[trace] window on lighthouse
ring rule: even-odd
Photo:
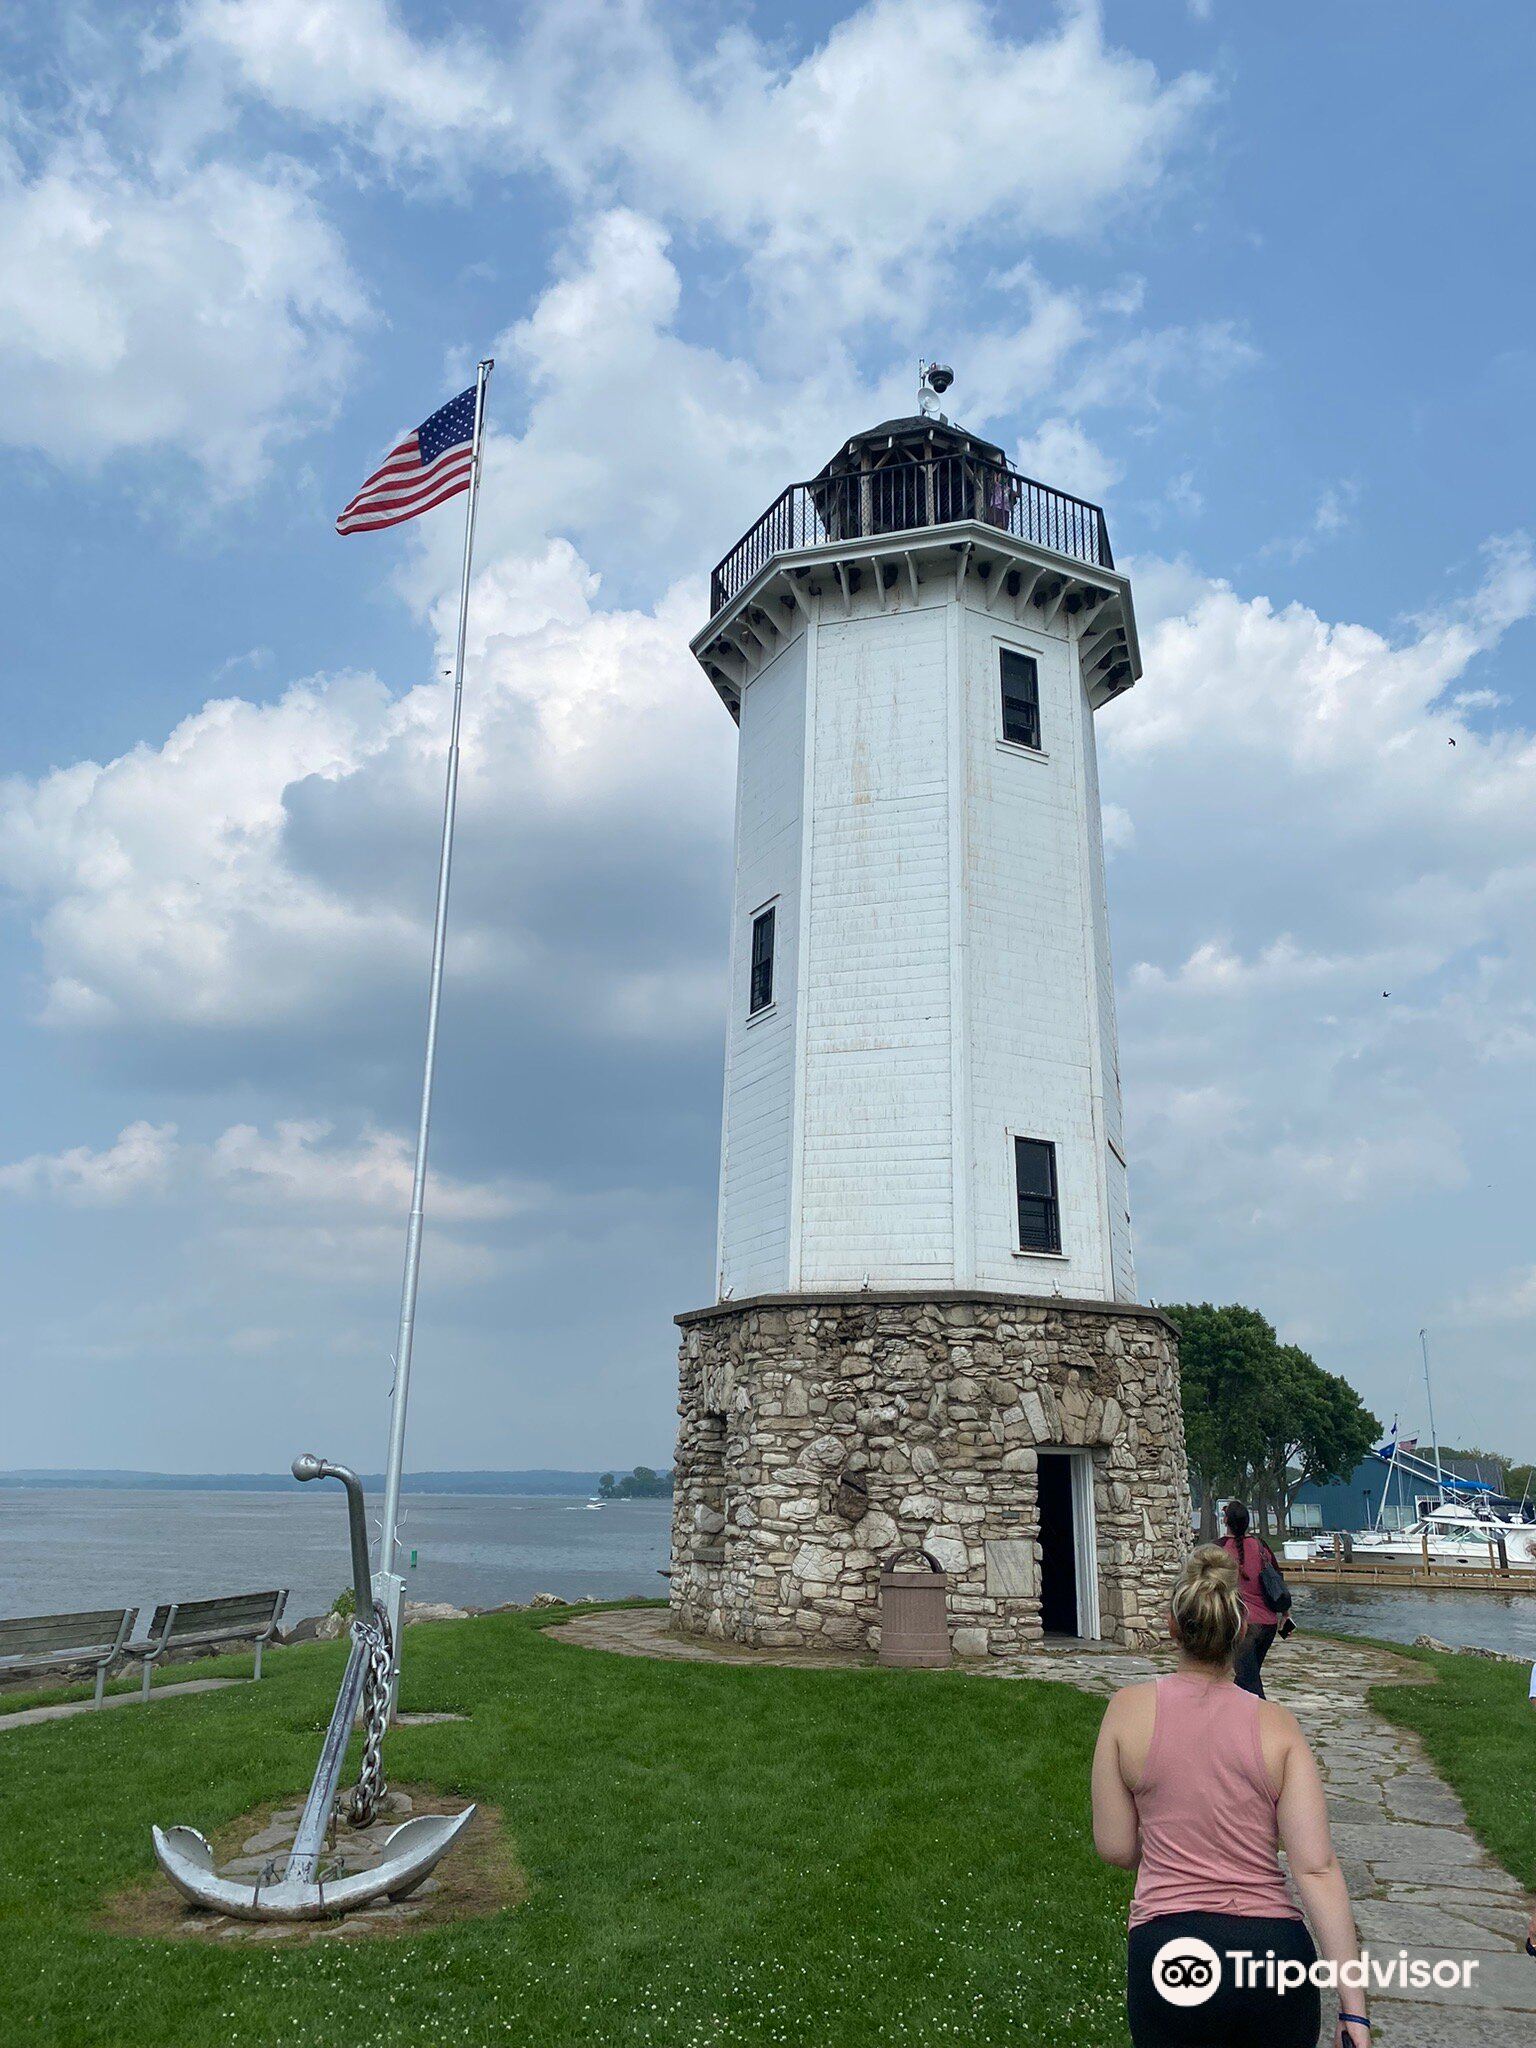
[[[753,918],[749,1003],[749,1015],[754,1015],[769,1007],[773,1000],[774,957],[776,911],[772,905]]]
[[[1005,741],[1037,751],[1041,751],[1041,731],[1037,664],[1033,657],[1011,649],[1002,649],[1001,654],[1001,682],[1003,733]]]
[[[1015,1138],[1015,1157],[1019,1247],[1024,1252],[1059,1253],[1061,1244],[1055,1148],[1051,1142],[1022,1138]]]

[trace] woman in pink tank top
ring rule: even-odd
[[[1167,1677],[1121,1690],[1106,1711],[1092,1770],[1095,1843],[1105,1860],[1137,1872],[1129,1922],[1127,2000],[1134,2048],[1316,2048],[1320,2026],[1319,1989],[1308,1973],[1320,1950],[1332,1963],[1358,1966],[1359,1949],[1344,1880],[1332,1848],[1322,1782],[1303,1734],[1289,1711],[1236,1685],[1232,1659],[1246,1622],[1234,1563],[1225,1551],[1213,1546],[1196,1551],[1178,1578],[1171,1601],[1170,1632],[1179,1649],[1178,1669]],[[1362,1990],[1343,1990],[1335,2048],[1368,2048],[1371,2033]],[[1278,1857],[1282,1842],[1307,1919],[1291,1896]]]

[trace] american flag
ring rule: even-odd
[[[337,517],[336,528],[341,535],[380,529],[411,519],[469,488],[476,410],[476,387],[471,386],[438,410],[398,444]]]

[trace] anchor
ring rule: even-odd
[[[371,1820],[385,1789],[378,1755],[390,1710],[392,1668],[388,1617],[371,1592],[363,1491],[352,1470],[305,1453],[292,1461],[295,1479],[335,1478],[346,1488],[355,1600],[351,1651],[286,1867],[270,1882],[247,1883],[217,1874],[209,1841],[192,1826],[152,1827],[154,1850],[161,1868],[178,1891],[196,1905],[244,1920],[305,1921],[340,1915],[383,1898],[400,1899],[419,1886],[474,1815],[473,1804],[457,1815],[424,1815],[411,1818],[389,1832],[379,1864],[362,1872],[322,1876],[322,1859],[350,1734],[361,1706],[367,1733],[362,1774],[351,1800],[352,1819],[362,1825]]]

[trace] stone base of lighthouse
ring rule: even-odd
[[[1189,1546],[1189,1504],[1174,1327],[1148,1307],[959,1291],[935,1295],[892,1293],[758,1298],[683,1315],[670,1603],[678,1629],[758,1646],[879,1647],[878,1571],[900,1549],[922,1547],[950,1574],[949,1620],[958,1656],[1006,1655],[1058,1630],[1140,1647],[1162,1636],[1169,1585]]]

